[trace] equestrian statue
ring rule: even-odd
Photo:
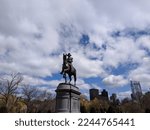
[[[73,60],[73,58],[72,58],[70,53],[66,54],[63,54],[63,58],[62,71],[59,73],[62,74],[64,79],[65,79],[65,83],[67,83],[67,74],[69,78],[69,85],[72,79],[72,75],[74,78],[74,85],[76,85],[76,78],[77,80],[76,75],[76,70],[73,66],[72,64]]]

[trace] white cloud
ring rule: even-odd
[[[127,78],[126,80],[122,75],[116,75],[118,76],[113,75],[109,75],[109,76],[103,79],[103,82],[110,87],[120,87],[126,85],[128,82]]]
[[[52,88],[56,88],[60,82],[64,82],[61,80],[49,80],[51,81],[42,79],[39,77],[33,77],[26,75],[24,75],[23,78],[24,79],[22,83],[24,84],[28,84],[34,86],[44,86]]]
[[[148,57],[146,57],[140,60],[142,60],[142,63],[139,65],[140,66],[135,69],[131,71],[130,70],[129,76],[131,80],[139,81],[141,84],[143,90],[148,90],[150,87],[150,65],[149,67],[150,63],[150,58]]]
[[[102,16],[106,19],[108,19],[108,22],[105,21],[104,24],[107,24],[105,23],[112,25],[111,27],[113,28],[117,27],[118,28],[123,27],[121,28],[128,27],[135,27],[142,28],[150,22],[149,13],[148,13],[150,10],[148,7],[149,4],[150,6],[150,2],[149,2],[145,0],[139,0],[135,2],[136,1],[125,0],[127,1],[114,0],[108,1],[110,0],[96,0],[92,1],[88,0],[92,5],[93,3],[94,8],[98,14],[102,17]]]
[[[117,68],[120,64],[133,63],[141,63],[141,60],[146,54],[144,50],[139,49],[138,45],[136,45],[136,44],[133,40],[128,38],[120,37],[121,38],[114,39],[110,39],[108,44],[108,48],[104,54],[104,59],[103,61],[106,66],[111,66]]]
[[[138,43],[140,47],[150,50],[150,37],[148,36],[144,36],[140,37],[137,41],[137,43]]]
[[[76,85],[78,85],[76,86],[80,88],[79,89],[83,90],[87,90],[88,91],[92,86],[89,84],[85,83],[85,81],[79,78],[77,81]]]
[[[138,80],[139,79],[149,84],[148,80],[149,72],[148,68],[146,66],[150,63],[140,60],[145,57],[149,57],[146,51],[142,47],[150,49],[149,42],[149,37],[143,37],[135,41],[128,37],[112,38],[110,35],[113,31],[131,28],[144,29],[149,26],[150,20],[150,10],[149,6],[150,2],[146,0],[139,0],[135,2],[128,0],[124,1],[114,0],[110,1],[106,0],[72,0],[68,1],[64,0],[59,1],[57,0],[43,0],[45,1],[37,0],[30,0],[30,2],[26,0],[1,0],[0,3],[0,73],[16,72],[20,72],[29,77],[29,82],[31,79],[32,84],[55,84],[53,80],[53,83],[44,81],[37,78],[49,76],[60,71],[62,62],[62,53],[71,51],[74,59],[74,65],[76,68],[78,77],[82,78],[99,77],[104,78],[104,82],[108,83],[113,86],[121,86],[126,84],[126,79],[120,75],[116,76],[108,74],[105,69],[111,67],[117,68],[121,64],[136,63],[143,64],[131,72],[129,76]],[[88,34],[90,38],[90,44],[85,46],[80,44],[79,40],[82,34]],[[89,85],[83,82],[83,88],[90,89]],[[101,48],[102,44],[106,44],[107,47],[106,51]],[[142,72],[140,76],[140,72]]]
[[[101,75],[101,76],[105,75],[105,72],[102,67],[103,63],[99,60],[94,60],[90,59],[84,55],[83,54],[82,50],[80,50],[79,54],[75,54],[73,55],[74,57],[74,62],[78,71],[78,73],[77,73],[79,77],[89,78],[90,77],[96,77]]]

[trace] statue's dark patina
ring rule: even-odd
[[[62,71],[59,73],[62,74],[64,79],[65,79],[65,83],[67,83],[67,73],[69,77],[70,82],[69,80],[69,84],[70,83],[72,79],[72,76],[74,76],[74,85],[76,85],[76,79],[77,81],[76,74],[76,70],[73,66],[72,64],[73,60],[73,59],[70,53],[66,54],[63,54],[63,60]]]

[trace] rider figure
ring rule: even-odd
[[[73,60],[73,58],[72,58],[70,53],[68,53],[67,56],[68,56],[67,61],[68,63],[72,64]]]
[[[63,59],[62,72],[61,70],[60,74],[63,74],[63,78],[65,78],[65,83],[67,83],[66,73],[67,74],[68,74],[70,81],[70,83],[72,79],[71,76],[74,76],[74,83],[76,83],[76,70],[73,66],[72,64],[73,60],[73,59],[70,53],[66,54],[63,54]]]
[[[66,57],[66,61],[64,61],[68,67],[68,69],[64,70],[62,66],[62,71],[59,73],[62,74],[66,71],[69,70],[69,66],[71,70],[72,69],[72,65],[73,59],[71,56],[72,56],[69,52],[68,54],[64,54],[67,58]]]
[[[67,61],[68,65],[68,69],[72,70],[72,66],[73,58],[72,58],[70,53],[68,53],[67,57],[68,55]]]

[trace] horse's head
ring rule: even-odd
[[[63,54],[63,63],[66,61],[67,57],[67,55],[65,54]]]

